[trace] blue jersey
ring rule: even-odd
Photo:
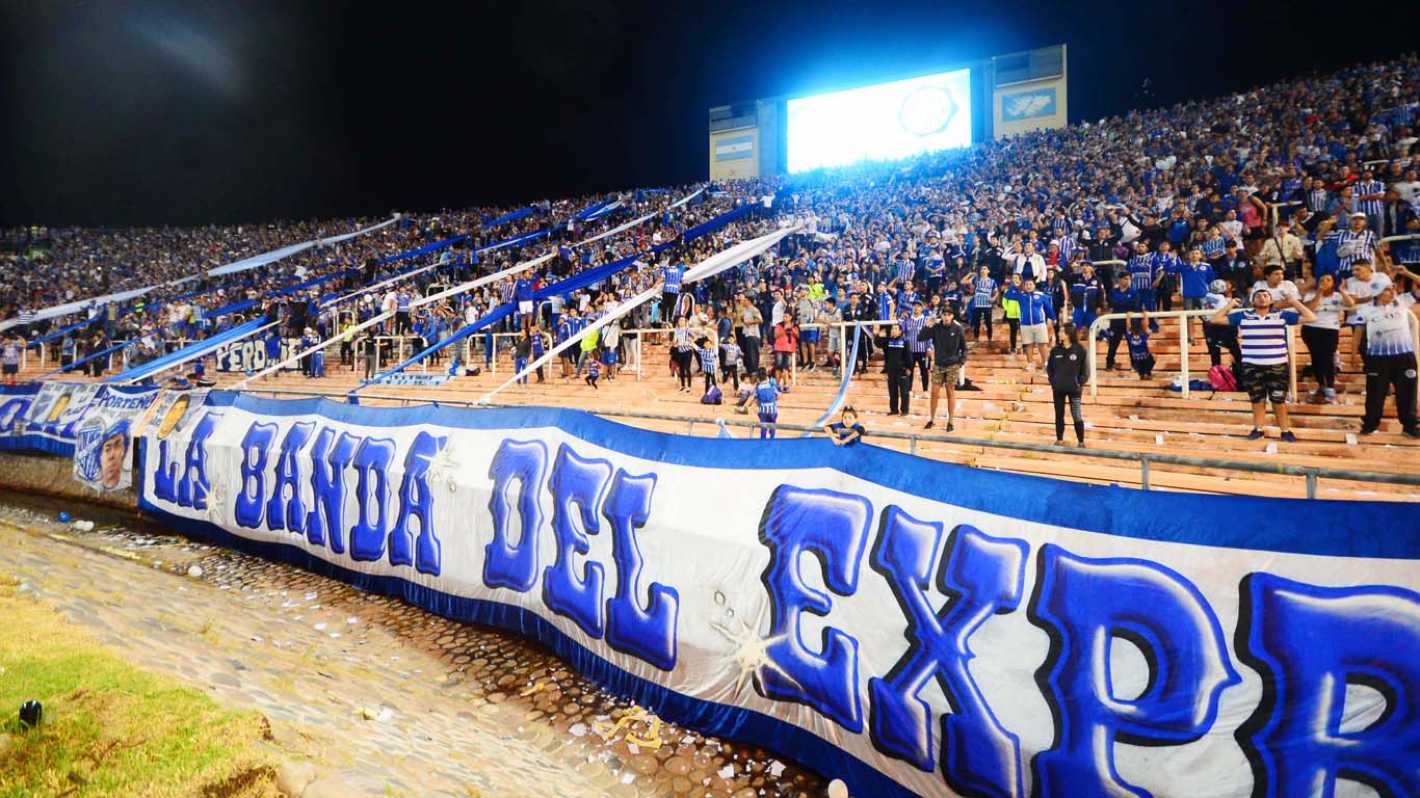
[[[679,293],[681,290],[684,270],[683,266],[677,265],[668,266],[663,269],[663,278],[664,282],[663,291],[667,293]]]
[[[1208,292],[1209,286],[1215,277],[1214,269],[1207,263],[1202,261],[1196,265],[1188,263],[1177,262],[1168,267],[1171,272],[1181,275],[1182,283],[1182,295],[1187,298],[1203,298]]]
[[[946,291],[942,294],[944,304],[952,309],[953,313],[958,316],[961,316],[962,306],[962,294],[960,290],[955,289]]]
[[[1031,326],[1045,323],[1047,319],[1054,320],[1056,316],[1050,295],[1038,291],[1026,292],[1013,288],[1006,291],[1006,298],[1018,303],[1020,310],[1020,318],[1022,326]]]
[[[525,278],[521,278],[515,281],[514,290],[514,299],[519,302],[526,301],[531,301],[533,297],[532,281]]]
[[[1097,309],[1102,290],[1099,279],[1091,278],[1087,280],[1082,279],[1070,286],[1070,301],[1077,311],[1093,314]]]
[[[897,314],[898,318],[904,318],[911,312],[913,305],[921,300],[920,295],[915,291],[907,291],[899,290],[897,298]]]
[[[772,378],[762,382],[757,383],[754,390],[755,399],[761,413],[770,413],[777,412],[777,399],[780,392],[776,381]]]
[[[1126,340],[1128,345],[1130,356],[1132,362],[1142,362],[1146,361],[1152,356],[1148,346],[1149,336],[1148,332],[1141,332],[1137,333],[1131,332],[1126,335]]]
[[[997,285],[995,280],[989,277],[977,279],[975,290],[973,297],[973,305],[977,308],[989,308]]]
[[[1155,253],[1153,259],[1154,275],[1158,276],[1162,274],[1175,274],[1177,271],[1177,266],[1181,263],[1181,259],[1171,251],[1170,253]]]
[[[1139,293],[1131,287],[1125,291],[1117,288],[1111,289],[1108,295],[1109,308],[1113,312],[1118,313],[1138,311],[1140,306]]]

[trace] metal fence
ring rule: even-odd
[[[1076,449],[1033,443],[911,432],[872,431],[873,439],[905,441],[910,454],[916,455],[923,444],[982,448],[1006,451],[1046,454],[1056,457],[1090,458],[1136,463],[1139,469],[1139,486],[1146,491],[1151,489],[1152,466],[1163,465],[1304,478],[1307,498],[1316,499],[1319,480],[1330,479],[1420,487],[1420,474],[1402,474],[1187,456],[1161,453],[1141,453],[1104,449]],[[760,429],[825,435],[823,428],[787,423],[765,423],[751,420],[710,418],[623,410],[595,410],[590,412],[601,416],[670,422],[685,425],[685,434],[693,435],[697,427],[717,431],[721,427]],[[361,399],[393,402],[405,406],[427,404],[472,408],[526,408],[530,405],[435,399],[385,394],[363,393]],[[252,388],[249,393],[282,396],[344,398],[344,393],[272,388]],[[1220,481],[1220,492],[1227,486]]]

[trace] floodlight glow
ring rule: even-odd
[[[963,69],[856,89],[788,100],[788,171],[795,172],[843,165],[866,159],[880,160],[895,159],[942,149],[971,145],[970,70]]]

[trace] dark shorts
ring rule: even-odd
[[[1274,404],[1280,404],[1286,401],[1289,383],[1287,366],[1285,364],[1263,365],[1244,362],[1241,369],[1243,380],[1246,385],[1250,401],[1255,404],[1270,401]]]
[[[3,364],[3,375],[13,375],[17,374],[19,368],[18,364]]]

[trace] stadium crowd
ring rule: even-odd
[[[782,178],[712,184],[696,202],[670,209],[691,187],[549,202],[511,223],[484,226],[508,207],[411,215],[374,234],[311,250],[253,271],[168,286],[125,305],[114,304],[25,329],[30,344],[73,327],[58,342],[66,363],[136,339],[139,361],[259,315],[281,324],[270,338],[325,339],[385,310],[397,313],[381,334],[417,336],[407,350],[438,340],[506,302],[521,310],[495,329],[523,335],[509,344],[527,362],[628,298],[661,283],[662,296],[564,354],[563,376],[612,378],[625,357],[621,326],[671,328],[671,368],[684,392],[699,369],[707,395],[724,380],[763,409],[791,387],[792,367],[842,369],[839,351],[856,352],[856,370],[880,361],[889,372],[890,412],[907,414],[916,381],[933,392],[928,427],[936,422],[939,390],[947,390],[946,429],[972,350],[1021,351],[1028,369],[1045,368],[1056,391],[1057,438],[1069,404],[1082,442],[1076,369],[1057,379],[1062,362],[1102,314],[1128,314],[1107,324],[1105,369],[1115,369],[1121,346],[1138,375],[1152,378],[1156,361],[1149,347],[1161,311],[1198,311],[1186,324],[1208,347],[1214,384],[1231,382],[1250,394],[1259,438],[1267,405],[1273,405],[1284,441],[1293,439],[1285,404],[1286,353],[1275,350],[1286,325],[1301,325],[1317,402],[1334,402],[1340,328],[1350,325],[1368,376],[1364,434],[1377,428],[1386,393],[1394,390],[1403,430],[1420,438],[1415,415],[1415,360],[1409,326],[1420,288],[1420,233],[1420,60],[1412,55],[1248,91],[889,163],[869,163]],[[11,317],[54,303],[183,277],[269,248],[364,227],[370,220],[199,229],[5,231],[0,300]],[[730,244],[791,223],[800,227],[775,250],[710,280],[684,285],[684,269]],[[583,269],[640,254],[634,267],[533,310],[527,305],[538,288]],[[410,313],[418,296],[544,254],[555,255],[537,269]],[[340,341],[342,362],[373,375],[378,335]],[[431,262],[438,267],[347,304],[327,300]],[[755,211],[705,237],[679,242],[684,230],[743,206]],[[582,248],[574,244],[649,211],[652,221]],[[463,232],[471,239],[420,258],[390,259]],[[478,255],[479,247],[544,229],[548,236]],[[619,198],[622,205],[587,222],[577,212]],[[868,322],[847,341],[839,322]]]

